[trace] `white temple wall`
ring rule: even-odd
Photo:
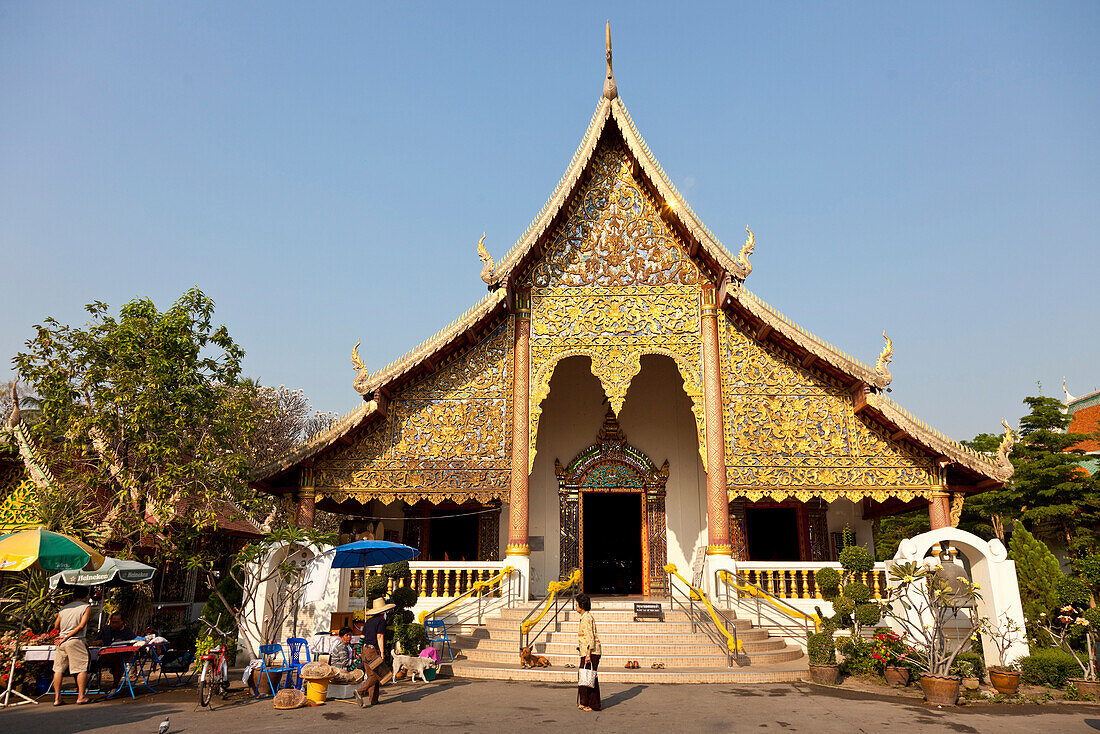
[[[828,505],[826,518],[830,535],[828,542],[832,543],[832,533],[842,533],[847,524],[855,534],[855,543],[874,553],[874,545],[872,535],[872,521],[863,519],[862,502],[843,499],[838,499]]]
[[[705,475],[699,455],[694,418],[675,363],[668,357],[645,356],[642,361],[642,370],[633,380],[619,421],[629,443],[645,452],[658,467],[667,459],[671,465],[666,494],[668,560],[682,569],[690,569],[695,547],[706,542]],[[560,576],[560,512],[554,459],[565,465],[595,440],[608,409],[600,383],[591,373],[588,358],[574,357],[558,363],[540,421],[536,456],[530,482],[530,537],[542,537],[542,550],[532,550],[532,595],[544,595],[547,584]],[[507,543],[507,505],[501,517],[501,547]]]
[[[691,579],[691,565],[695,548],[706,543],[706,478],[699,452],[696,426],[690,400],[683,389],[683,380],[674,361],[669,357],[645,356],[642,360],[642,371],[633,379],[619,420],[628,442],[646,453],[659,468],[667,458],[670,466],[666,497],[668,561],[676,566],[686,578]]]

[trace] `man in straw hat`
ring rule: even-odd
[[[363,683],[354,694],[361,707],[377,704],[381,680],[375,669],[383,660],[381,653],[385,648],[384,640],[386,625],[386,613],[396,606],[391,603],[387,603],[381,598],[376,598],[367,613],[369,615],[363,626],[363,641],[361,655],[365,677]],[[386,679],[390,678],[387,672]]]

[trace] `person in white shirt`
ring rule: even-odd
[[[87,600],[88,596],[88,587],[77,587],[72,593],[72,600],[60,609],[55,617],[54,626],[60,633],[55,651],[53,671],[54,706],[62,706],[61,693],[62,680],[66,669],[76,677],[78,693],[77,705],[89,703],[91,699],[86,695],[89,654],[85,639],[91,608]]]

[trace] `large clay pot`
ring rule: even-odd
[[[975,691],[979,689],[980,682],[977,677],[967,677],[962,679],[962,687],[969,691]]]
[[[816,665],[810,664],[809,669],[812,681],[819,684],[830,685],[837,685],[840,677],[839,665]]]
[[[885,668],[884,675],[887,685],[904,687],[908,685],[910,677],[910,669],[905,667],[897,667],[889,666]]]
[[[959,696],[960,684],[960,678],[953,676],[922,675],[919,680],[926,701],[936,705],[956,705]]]
[[[1008,671],[989,669],[989,675],[991,683],[998,693],[1005,695],[1014,695],[1018,689],[1021,673],[1018,671]]]
[[[1071,683],[1075,685],[1079,695],[1088,695],[1096,699],[1100,699],[1100,681],[1075,678],[1077,679],[1068,679],[1067,683]]]

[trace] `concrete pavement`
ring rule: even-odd
[[[609,732],[684,734],[691,732],[813,732],[817,734],[867,732],[949,732],[1007,734],[1043,732],[1053,734],[1100,731],[1100,704],[1082,704],[974,706],[940,710],[905,699],[888,700],[879,695],[818,687],[806,683],[747,685],[634,685],[610,684],[603,686],[604,711],[588,714],[575,709],[575,687],[548,683],[449,680],[423,684],[398,683],[385,687],[379,707],[363,710],[348,703],[332,701],[321,707],[276,712],[270,700],[249,701],[237,686],[226,703],[216,698],[211,710],[199,708],[195,691],[183,689],[78,707],[71,704],[55,709],[47,702],[0,711],[0,731],[16,734],[86,732],[154,734],[164,717],[169,715],[173,734],[216,732],[282,734],[321,731],[331,734],[368,731],[421,732],[455,732],[555,730],[572,732],[581,728]]]

